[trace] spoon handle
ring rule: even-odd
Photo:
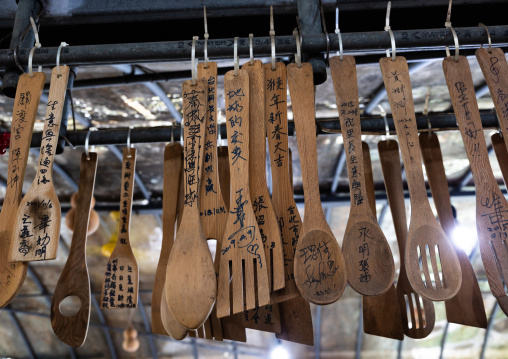
[[[119,224],[119,233],[117,243],[121,245],[114,248],[124,248],[128,247],[130,251],[130,245],[129,236],[131,215],[133,194],[133,188],[135,175],[136,155],[136,149],[127,147],[123,151],[121,192],[120,199],[120,210],[121,216]]]

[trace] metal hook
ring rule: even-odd
[[[394,35],[392,29],[391,31],[390,22],[391,2],[390,0],[387,5],[386,20],[384,30],[388,32],[390,36],[392,51],[392,61],[396,61],[396,47]],[[386,50],[387,53],[387,57],[389,57],[389,50]]]
[[[492,53],[491,40],[491,36],[489,31],[487,27],[487,26],[482,23],[479,23],[478,27],[483,27],[485,29],[487,37],[488,37],[488,45],[489,43],[488,53]],[[483,47],[483,45],[480,46]]]
[[[251,66],[254,65],[253,47],[253,33],[249,34],[249,46],[250,60],[250,64]]]
[[[127,139],[127,147],[129,150],[129,156],[128,154],[127,158],[131,158],[132,156],[130,154],[130,149],[132,148],[131,143],[131,132],[133,128],[133,126],[130,126],[128,130]]]
[[[269,33],[271,41],[271,59],[272,71],[276,71],[276,64],[275,53],[276,55],[275,48],[275,34],[274,27],[273,10],[273,6],[270,6],[270,29]]]
[[[327,65],[328,67],[329,65],[329,60],[330,46],[330,42],[329,35],[327,31],[326,24],[323,7],[322,2],[323,1],[319,0],[320,12],[322,25],[324,34],[325,34],[327,43],[327,51],[325,61]]]
[[[56,61],[57,73],[57,77],[59,78],[61,77],[60,64],[60,55],[62,47],[68,46],[69,45],[65,42],[61,42],[61,43],[58,48],[57,53]]]
[[[341,35],[339,27],[339,9],[337,5],[336,10],[336,14],[335,33],[337,34],[339,42],[339,55],[340,61],[343,61],[343,44]]]
[[[458,62],[459,58],[459,44],[457,35],[455,31],[452,26],[451,21],[452,0],[450,0],[449,3],[445,25],[446,28],[450,29],[451,32],[454,40],[455,49],[454,60],[456,62]],[[449,46],[446,46],[446,52],[447,56],[450,56]]]
[[[428,138],[430,141],[432,133],[432,128],[430,118],[428,115],[428,108],[430,96],[431,86],[428,86],[428,88],[426,96],[425,103],[423,111],[423,115],[426,116],[428,128]]]
[[[297,29],[294,29],[293,34],[295,38],[297,52],[295,55],[295,61],[297,65],[298,69],[302,67],[301,56],[301,47],[299,35]]]
[[[90,127],[88,131],[85,140],[85,151],[87,158],[87,160],[90,160],[89,145],[90,135],[92,131],[97,131],[97,128],[93,127]],[[92,152],[93,150],[93,145],[92,147]]]
[[[238,54],[238,37],[234,37],[234,75],[237,76],[238,76],[239,65]]]
[[[192,85],[196,85],[197,74],[197,70],[195,61],[196,45],[196,41],[197,41],[199,37],[198,36],[194,36],[192,41],[191,60],[191,71],[192,81]]]
[[[30,21],[35,37],[35,43],[34,47],[30,50],[29,57],[28,61],[29,75],[32,79],[33,76],[32,65],[32,63],[34,52],[36,48],[40,48],[42,46],[39,40],[39,36],[38,32],[37,27],[33,18],[34,17],[30,17]],[[38,72],[42,72],[42,66],[38,66]]]
[[[207,44],[209,36],[208,32],[207,19],[206,7],[204,5],[204,32],[205,30],[204,37],[204,61],[205,63],[204,68],[207,69],[208,67],[208,55]]]
[[[170,122],[171,130],[171,143],[175,142],[174,141],[174,124],[173,122],[174,121]]]
[[[385,126],[386,137],[385,139],[389,144],[390,138],[390,133],[389,128],[386,111],[384,109],[382,106],[383,105],[378,104],[378,107],[383,118]]]

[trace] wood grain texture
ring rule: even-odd
[[[61,66],[61,76],[58,77],[56,66],[52,71],[50,87],[45,117],[41,149],[35,178],[29,190],[23,198],[17,211],[15,228],[13,232],[9,260],[10,262],[49,260],[56,258],[59,239],[61,214],[60,205],[53,183],[52,171],[64,103],[69,73],[69,67]]]
[[[432,301],[420,296],[412,287],[407,277],[404,252],[405,252],[407,233],[407,223],[403,187],[402,174],[398,143],[394,140],[386,140],[378,143],[378,148],[388,201],[391,212],[401,260],[399,277],[397,282],[396,289],[404,333],[408,337],[416,339],[421,339],[427,337],[433,330],[435,323],[435,313]]]
[[[504,53],[501,48],[493,48],[489,49],[481,48],[476,50],[476,57],[481,68],[493,100],[501,130],[504,135],[503,137],[505,145],[508,149],[508,139],[505,137],[508,136],[508,64]]]
[[[34,73],[32,78],[27,74],[23,74],[19,77],[14,103],[9,150],[7,181],[6,191],[0,214],[0,282],[4,284],[0,288],[0,309],[11,302],[20,290],[26,277],[27,269],[27,262],[9,263],[9,255],[12,242],[17,210],[22,197],[22,189],[36,114],[46,77],[44,73]]]
[[[348,170],[351,201],[351,208],[343,243],[344,256],[346,263],[348,282],[354,290],[363,295],[379,295],[384,293],[393,285],[394,271],[394,263],[390,248],[369,205],[369,201],[366,191],[362,150],[360,114],[358,98],[358,89],[355,59],[351,56],[345,56],[342,62],[339,57],[330,58],[330,65],[345,147]]]
[[[439,224],[431,209],[427,195],[423,174],[421,155],[418,143],[418,137],[409,72],[406,59],[400,56],[394,61],[388,57],[380,59],[380,65],[391,108],[397,134],[401,143],[400,147],[405,168],[411,201],[411,215],[409,231],[407,238],[405,258],[407,275],[410,282],[415,291],[429,300],[439,301],[449,299],[456,295],[461,285],[462,276],[458,259],[452,244]]]
[[[296,286],[294,275],[294,257],[301,230],[302,222],[294,198],[289,175],[289,162],[287,107],[286,67],[283,63],[277,61],[275,70],[271,69],[271,64],[264,64],[265,76],[265,117],[272,176],[272,203],[278,222],[284,250],[284,258],[285,288],[271,293],[271,303],[279,303],[300,296],[299,292]]]
[[[184,81],[182,88],[184,124],[184,180],[185,190],[183,218],[177,232],[176,239],[171,252],[167,268],[166,279],[166,298],[170,311],[181,324],[190,329],[195,329],[201,326],[211,312],[216,297],[217,287],[215,272],[212,259],[201,224],[199,208],[199,188],[203,165],[208,87],[206,79],[198,79],[193,86],[191,80]]]
[[[487,321],[482,294],[475,273],[467,255],[463,249],[453,244],[460,263],[462,274],[462,283],[459,292],[452,298],[445,302],[446,313],[448,322],[482,328],[487,328]],[[451,239],[455,228],[455,220],[453,214],[449,190],[438,137],[435,133],[430,134],[426,133],[419,134],[419,141],[428,181],[436,208],[441,226],[447,234]],[[501,142],[501,144],[506,152],[506,147]]]
[[[480,116],[476,99],[472,77],[467,58],[460,56],[457,63],[450,57],[443,59],[443,68],[454,110],[471,167],[476,190],[476,217],[477,231],[481,255],[491,291],[495,298],[506,297],[506,293],[503,284],[503,278],[508,278],[508,251],[506,247],[508,216],[507,212],[508,204],[504,196],[501,192],[493,174],[490,164]],[[505,312],[508,308],[502,307],[507,301],[497,300]]]
[[[363,326],[364,333],[399,340],[404,340],[404,330],[402,324],[401,313],[396,290],[393,282],[388,291],[381,295],[377,296],[362,296]],[[367,143],[362,141],[363,166],[365,181],[365,187],[367,196],[371,210],[374,216],[377,217],[374,181],[369,147]]]
[[[66,263],[58,280],[51,303],[51,325],[56,336],[67,345],[74,347],[80,347],[86,339],[90,315],[90,283],[86,260],[86,244],[91,207],[97,167],[97,153],[90,152],[88,157],[86,153],[82,154],[76,210],[75,215],[74,228],[71,245]],[[74,316],[66,316],[60,312],[60,304],[67,296],[77,296],[80,301],[80,309]]]
[[[109,258],[106,268],[104,280],[102,285],[101,300],[101,307],[104,309],[112,309],[133,308],[137,307],[139,277],[138,265],[130,244],[130,224],[135,177],[136,155],[136,149],[125,147],[123,151],[120,203],[120,216],[118,238],[114,249]]]
[[[252,155],[249,164],[249,176],[251,196],[256,217],[264,247],[267,266],[270,291],[282,289],[285,285],[283,250],[281,236],[266,181],[266,129],[264,104],[265,100],[265,74],[263,65],[260,60],[255,60],[253,65],[248,62],[241,67],[249,74],[250,111],[249,116],[250,124],[249,137],[249,150]]]
[[[506,146],[504,141],[504,137],[500,133],[496,133],[491,136],[491,140],[498,163],[500,167],[503,178],[505,185],[505,187],[508,182],[508,150]]]
[[[302,173],[302,178],[305,197],[305,215],[302,228],[296,249],[294,264],[295,279],[297,287],[304,298],[313,303],[319,305],[330,304],[338,300],[343,295],[347,282],[346,269],[342,252],[325,218],[320,199],[317,156],[317,148],[315,132],[315,109],[313,73],[311,63],[303,63],[300,68],[295,63],[287,66],[288,85],[292,102]]]
[[[226,115],[229,144],[229,156],[231,181],[229,213],[225,233],[222,244],[219,277],[217,305],[217,314],[219,318],[268,304],[270,300],[267,265],[263,244],[253,209],[249,186],[249,128],[250,124],[249,113],[249,74],[244,70],[239,70],[236,76],[233,70],[226,73],[224,80],[224,88],[226,100]],[[232,278],[232,288],[230,288],[230,278]],[[230,296],[232,290],[232,303]]]
[[[162,300],[166,278],[166,268],[173,244],[175,236],[175,228],[178,205],[178,197],[182,167],[182,145],[178,142],[166,144],[164,155],[163,182],[163,200],[162,223],[162,241],[160,255],[156,271],[152,293],[151,315],[152,323],[151,321],[152,332],[157,334],[174,336],[165,329],[163,322],[167,319],[161,317],[161,305],[166,306],[165,312],[171,314],[167,309],[167,302]],[[178,323],[180,328],[187,329]]]

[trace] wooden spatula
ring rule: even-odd
[[[182,148],[180,142],[174,142],[166,145],[164,155],[163,197],[162,230],[163,235],[160,256],[156,271],[152,295],[151,313],[152,323],[152,332],[157,334],[174,336],[166,330],[163,323],[166,319],[161,316],[161,307],[166,306],[164,313],[171,314],[167,309],[167,302],[162,300],[166,278],[166,269],[170,253],[174,242],[176,218],[178,203],[178,195],[181,176],[182,164]],[[179,322],[179,327],[183,327]]]
[[[490,164],[479,111],[476,99],[472,77],[468,62],[466,57],[460,56],[457,63],[452,57],[448,57],[443,60],[443,68],[456,118],[462,135],[474,179],[476,190],[476,207],[477,229],[480,251],[490,288],[492,293],[505,313],[508,313],[506,286],[506,281],[508,277],[508,252],[505,241],[508,236],[507,226],[508,220],[508,204],[495,179]]]
[[[27,74],[22,74],[19,79],[14,104],[9,151],[9,159],[6,191],[0,215],[0,280],[3,284],[0,288],[0,309],[11,302],[23,285],[27,271],[27,263],[20,262],[16,263],[8,263],[9,256],[16,219],[16,214],[22,195],[22,189],[36,114],[46,77],[44,73],[34,73],[32,78]]]
[[[270,300],[267,265],[263,244],[252,205],[249,186],[249,85],[249,74],[244,70],[226,72],[224,81],[227,127],[229,143],[229,156],[231,179],[231,187],[229,213],[224,237],[222,242],[217,303],[217,314],[219,318],[268,304]],[[232,303],[230,303],[230,277],[232,281]]]
[[[405,260],[408,278],[415,291],[426,298],[435,301],[446,300],[454,297],[460,288],[462,276],[458,259],[452,244],[439,224],[432,211],[429,203],[425,186],[422,167],[420,150],[418,144],[418,135],[409,73],[406,58],[398,56],[395,61],[387,57],[380,59],[380,65],[391,108],[397,134],[402,144],[401,151],[407,175],[408,184],[411,200],[411,217],[406,246]]]
[[[463,249],[454,245],[460,263],[462,274],[463,274],[461,287],[456,296],[445,302],[446,313],[448,321],[453,323],[483,328],[487,328],[487,320],[481,291],[474,271],[467,255]],[[423,133],[419,135],[419,141],[426,170],[428,181],[441,225],[450,239],[455,228],[455,220],[453,214],[448,186],[439,141],[436,134]]]
[[[287,66],[288,84],[292,101],[294,119],[301,164],[303,184],[305,196],[305,217],[297,246],[294,260],[295,272],[295,279],[298,289],[304,298],[313,303],[321,305],[333,303],[341,297],[347,284],[346,269],[342,252],[325,218],[320,199],[319,182],[317,164],[317,149],[315,131],[315,113],[313,71],[310,63],[303,63],[300,68],[298,64],[291,64]]]
[[[125,147],[123,153],[120,204],[120,211],[121,215],[119,223],[119,233],[117,242],[115,247],[109,258],[106,268],[104,281],[102,286],[101,307],[107,309],[134,308],[137,306],[138,292],[138,266],[130,244],[130,236],[129,236],[132,205],[136,158],[136,148]]]
[[[355,59],[351,56],[344,56],[343,61],[338,57],[334,57],[330,60],[330,64],[343,136],[349,176],[351,203],[350,213],[345,233],[343,246],[349,283],[354,290],[363,295],[378,295],[386,292],[393,285],[394,271],[394,263],[390,248],[369,206],[369,201],[365,191],[365,180],[362,172],[364,168],[361,146],[361,128],[358,98],[358,90]]]
[[[205,141],[206,108],[208,92],[207,81],[199,78],[194,86],[191,80],[185,81],[182,86],[183,95],[184,135],[184,174],[185,194],[183,218],[171,252],[167,269],[166,286],[166,298],[169,308],[175,317],[181,324],[190,329],[195,329],[201,326],[211,312],[216,297],[217,287],[214,267],[210,252],[201,225],[199,209],[199,198],[198,194],[203,165]]]
[[[378,143],[378,148],[384,179],[386,191],[394,225],[400,256],[400,272],[396,287],[404,334],[411,338],[418,339],[425,338],[432,332],[435,322],[435,313],[433,303],[427,299],[420,296],[412,287],[409,281],[406,273],[405,256],[404,257],[407,234],[407,224],[403,188],[401,164],[399,153],[399,146],[395,140],[386,140]]]
[[[504,137],[500,133],[496,133],[491,136],[491,141],[501,170],[505,185],[505,187],[508,182],[508,151],[504,141]]]
[[[52,300],[51,309],[51,325],[56,336],[67,345],[74,347],[80,347],[86,339],[90,315],[90,283],[86,260],[86,244],[91,207],[97,167],[97,153],[82,153],[77,203],[76,207],[73,236],[68,258],[56,286]],[[75,314],[68,316],[60,310],[65,298],[76,296],[79,300],[79,309]]]
[[[56,66],[52,71],[51,80],[39,159],[35,178],[29,190],[23,198],[17,211],[9,259],[11,262],[49,260],[56,258],[60,231],[60,223],[61,217],[60,204],[54,187],[52,173],[53,164],[59,132],[69,73],[69,67],[60,65],[61,73],[60,77]]]
[[[362,296],[363,324],[364,333],[399,340],[404,340],[404,330],[402,324],[401,313],[396,290],[393,283],[386,293],[378,296]],[[377,218],[374,182],[371,161],[369,146],[366,142],[362,142],[363,165],[365,182],[366,193],[373,216]]]

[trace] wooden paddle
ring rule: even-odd
[[[229,144],[229,156],[231,179],[231,188],[229,212],[225,233],[222,243],[220,265],[217,305],[217,314],[219,318],[268,304],[270,300],[267,265],[263,243],[252,205],[249,180],[249,75],[245,70],[227,71],[224,80],[224,87],[226,102],[226,113]],[[232,304],[230,296],[230,278],[232,278]]]
[[[105,309],[135,308],[137,306],[139,277],[138,266],[130,244],[130,239],[129,235],[130,227],[130,220],[132,208],[133,191],[136,161],[136,148],[125,147],[123,153],[120,202],[121,216],[119,223],[119,235],[114,249],[109,258],[106,268],[104,281],[102,286],[101,307]]]
[[[508,182],[508,151],[502,136],[500,133],[496,133],[491,136],[491,140],[493,148],[501,170],[505,185],[505,187]]]
[[[405,203],[403,189],[401,163],[399,155],[399,147],[396,140],[386,140],[378,143],[378,148],[388,201],[392,215],[393,222],[400,255],[400,271],[396,289],[404,333],[407,336],[416,339],[421,339],[426,337],[432,332],[435,322],[435,313],[433,303],[427,299],[420,296],[412,287],[407,276],[405,261],[406,261],[404,254],[406,250],[407,226]]]
[[[315,131],[315,113],[313,71],[310,63],[303,63],[299,68],[297,64],[290,64],[287,68],[289,90],[292,101],[294,121],[296,128],[298,148],[299,150],[305,199],[305,217],[296,250],[294,261],[295,280],[298,289],[304,298],[313,303],[319,305],[330,304],[338,300],[343,294],[347,281],[345,264],[342,252],[325,218],[320,199],[319,183],[317,163],[317,149]]]
[[[178,195],[181,176],[182,164],[182,148],[180,142],[173,142],[166,145],[164,155],[163,196],[162,231],[163,235],[159,261],[157,266],[152,294],[151,316],[152,322],[152,332],[157,334],[175,336],[173,330],[167,331],[163,322],[176,322],[185,333],[187,329],[173,318],[167,318],[167,315],[171,315],[167,307],[167,302],[162,300],[166,278],[166,268],[173,244],[175,235],[175,227],[178,202]],[[165,306],[166,317],[161,317],[162,306]]]
[[[447,321],[454,323],[482,328],[487,328],[487,321],[482,294],[477,281],[475,273],[467,255],[464,250],[456,245],[454,245],[460,264],[462,273],[463,274],[461,287],[456,296],[445,302]],[[435,133],[423,133],[418,136],[427,175],[428,181],[441,226],[450,239],[455,228],[455,220],[453,214],[447,180],[438,137]]]
[[[53,68],[52,73],[41,147],[36,176],[29,190],[23,198],[17,211],[12,238],[12,242],[9,259],[10,262],[49,260],[56,258],[60,231],[60,223],[61,217],[60,204],[54,187],[52,173],[53,164],[59,132],[69,73],[69,67],[60,65],[61,73],[59,77],[57,67]]]
[[[97,167],[97,153],[82,153],[77,203],[76,208],[72,241],[67,260],[56,286],[51,305],[51,325],[56,336],[67,345],[74,347],[82,346],[87,336],[90,314],[90,283],[86,260],[86,244],[91,207]],[[70,315],[63,313],[61,307],[65,299],[74,296],[79,299],[79,308],[74,314]]]
[[[404,330],[402,324],[401,312],[396,290],[393,282],[388,291],[381,295],[377,296],[362,296],[363,324],[363,329],[365,333],[398,340],[404,340]],[[366,194],[373,216],[377,217],[375,191],[372,167],[369,147],[367,143],[362,141],[362,146],[363,164]]]
[[[479,111],[476,99],[472,77],[468,62],[466,57],[460,56],[457,63],[452,57],[448,57],[443,60],[443,68],[454,110],[461,133],[471,167],[476,189],[476,207],[477,229],[480,251],[490,288],[492,293],[505,313],[508,312],[507,294],[504,287],[508,276],[508,253],[505,242],[508,235],[506,228],[508,221],[508,204],[495,179],[490,164]]]
[[[406,246],[405,260],[408,278],[415,291],[426,298],[434,301],[447,300],[455,296],[460,288],[462,277],[459,261],[452,245],[432,212],[428,199],[424,181],[420,150],[418,144],[418,135],[409,73],[406,58],[398,56],[394,61],[387,57],[379,60],[397,134],[402,143],[401,151],[407,175],[407,179],[411,200],[411,217]]]
[[[36,114],[46,77],[44,73],[34,73],[32,78],[27,74],[22,74],[19,79],[14,103],[9,150],[9,159],[6,191],[0,215],[0,280],[3,284],[0,288],[0,309],[12,301],[23,285],[27,271],[27,263],[20,262],[16,263],[8,263],[12,241],[17,209],[21,200],[24,178]]]
[[[330,65],[341,125],[348,169],[351,201],[350,213],[343,243],[347,270],[348,282],[354,290],[363,295],[379,295],[384,293],[393,285],[394,271],[394,264],[392,254],[387,241],[369,206],[369,200],[366,196],[363,159],[361,147],[361,129],[355,57],[345,55],[342,62],[339,57],[333,57],[330,61]]]
[[[199,187],[203,164],[203,159],[205,143],[206,108],[208,93],[207,81],[199,78],[194,86],[190,80],[185,81],[182,86],[183,97],[184,133],[184,174],[185,194],[183,218],[170,255],[166,276],[166,300],[173,315],[181,324],[190,329],[195,329],[201,326],[211,312],[216,297],[217,285],[213,263],[200,220],[199,203]]]

